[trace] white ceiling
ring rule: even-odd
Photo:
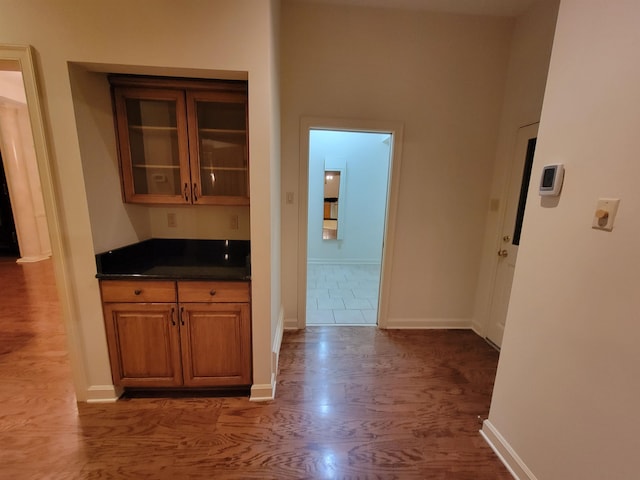
[[[529,6],[537,0],[289,0],[291,1],[313,3],[323,3],[341,5],[363,6],[389,8],[430,11],[462,14],[481,15],[504,16],[518,16],[527,10]]]

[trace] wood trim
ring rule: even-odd
[[[115,385],[126,387],[130,386],[169,387],[182,385],[182,368],[180,342],[180,333],[176,315],[176,305],[169,303],[104,303],[104,316],[112,376]],[[167,374],[152,376],[148,370],[152,365],[165,365]],[[140,370],[140,375],[128,374],[124,357],[133,371]],[[144,334],[152,339],[141,345],[139,341],[140,334]],[[133,339],[137,340],[135,347],[130,343]],[[143,345],[149,347],[145,352]],[[164,340],[164,345],[157,340]],[[120,330],[124,325],[125,331]],[[136,335],[129,335],[132,331]]]
[[[226,282],[222,281],[218,282],[212,281],[178,281],[178,296],[180,303],[250,303],[250,295],[249,282]]]
[[[246,92],[234,92],[215,90],[204,90],[188,89],[186,93],[186,105],[189,142],[189,157],[192,187],[200,193],[194,196],[193,204],[248,206],[250,202],[249,196],[250,192],[250,161],[248,147],[249,142],[248,121],[248,100]],[[245,156],[247,163],[245,178],[245,186],[246,196],[238,196],[222,195],[218,196],[210,195],[202,195],[202,187],[200,173],[200,133],[196,106],[198,101],[203,101],[244,104],[245,114]]]
[[[201,89],[211,91],[227,92],[231,90],[237,92],[246,94],[248,90],[248,80],[210,79],[202,79],[179,77],[146,76],[140,75],[112,74],[108,76],[109,82],[115,86],[164,88],[181,90],[188,89]]]
[[[182,353],[183,382],[185,387],[210,386],[238,386],[251,384],[251,324],[249,303],[180,303],[180,338]],[[219,337],[214,333],[222,328],[225,334],[219,338],[227,342],[214,341]],[[207,355],[203,355],[203,349],[207,350]],[[209,335],[202,335],[210,329]]]
[[[126,303],[130,302],[139,303],[176,303],[176,289],[174,281],[157,281],[135,280],[102,280],[100,283],[103,302],[115,302]]]
[[[189,173],[189,147],[187,137],[186,106],[184,94],[181,90],[163,89],[150,90],[141,88],[125,87],[114,87],[113,95],[116,129],[116,135],[118,143],[118,154],[124,201],[128,203],[167,204],[189,204],[191,200],[191,181]],[[176,121],[180,177],[180,193],[175,195],[156,195],[145,193],[137,193],[135,190],[133,174],[133,161],[130,148],[129,126],[127,119],[126,99],[142,99],[151,100],[174,101],[176,105]]]

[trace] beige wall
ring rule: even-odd
[[[513,151],[518,129],[523,126],[539,122],[553,40],[559,0],[538,0],[527,12],[516,19],[509,61],[505,94],[500,125],[500,131],[491,186],[491,198],[498,201],[498,209],[487,208],[487,216],[481,264],[473,323],[473,328],[484,337],[487,331],[497,260],[496,253],[502,243],[502,223],[506,209],[505,201],[513,160]]]
[[[300,118],[306,116],[395,121],[404,123],[404,142],[390,296],[388,326],[423,325],[440,320],[445,324],[471,325],[486,212],[489,198],[513,23],[514,19],[436,14],[407,11],[283,2],[282,29],[282,191],[294,193],[294,205],[282,204],[283,299],[286,319],[296,319],[298,314],[297,298],[298,179],[300,162],[307,161],[299,155]]]
[[[637,452],[640,417],[637,411],[640,396],[639,353],[640,265],[638,250],[640,235],[640,168],[636,145],[640,113],[640,59],[636,46],[640,44],[640,3],[631,1],[561,0],[532,176],[538,179],[543,163],[564,162],[566,170],[563,190],[557,205],[542,203],[534,187],[530,189],[523,232],[526,242],[520,247],[507,322],[488,425],[498,432],[530,471],[529,478],[544,480],[582,479],[587,480],[639,478],[640,462]],[[590,228],[598,197],[612,197],[622,199],[614,230],[609,233]]]
[[[71,303],[69,319],[80,336],[76,346],[86,368],[85,385],[78,385],[78,397],[82,399],[108,397],[111,383],[95,268],[92,223],[100,222],[99,218],[90,218],[90,209],[100,212],[99,197],[92,197],[93,188],[102,178],[91,171],[85,174],[83,168],[93,169],[92,162],[99,163],[108,184],[101,190],[110,201],[116,193],[113,136],[107,134],[108,114],[103,79],[89,79],[78,68],[103,72],[108,68],[139,73],[174,74],[178,71],[214,75],[219,71],[243,72],[249,79],[249,121],[251,161],[251,233],[254,249],[252,260],[253,280],[254,382],[267,385],[271,382],[271,357],[273,312],[280,307],[279,290],[272,291],[271,242],[263,250],[260,239],[270,238],[279,231],[278,217],[273,214],[272,198],[279,195],[277,183],[263,180],[272,177],[276,139],[273,124],[275,104],[270,57],[273,2],[254,0],[224,0],[176,2],[171,0],[111,1],[107,3],[92,2],[29,0],[22,2],[0,0],[0,44],[32,45],[37,53],[39,77],[49,136],[64,246]],[[150,234],[151,225],[142,211],[114,204],[114,210],[106,209],[109,224],[99,231],[124,229],[124,236],[114,234],[101,245],[107,246]],[[98,125],[78,125],[86,120]]]

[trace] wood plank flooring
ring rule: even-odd
[[[512,478],[480,436],[477,415],[487,416],[498,354],[470,331],[381,331],[371,327],[311,327],[301,332],[287,332],[282,347],[276,401],[252,404],[246,397],[228,398],[201,397],[127,398],[113,404],[76,404],[73,394],[63,331],[49,261],[21,266],[0,258],[0,479],[441,479],[472,480]]]

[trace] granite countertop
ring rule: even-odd
[[[247,281],[251,279],[250,266],[250,240],[203,240],[181,239],[150,239],[141,242],[105,252],[96,255],[97,279],[161,279]]]

